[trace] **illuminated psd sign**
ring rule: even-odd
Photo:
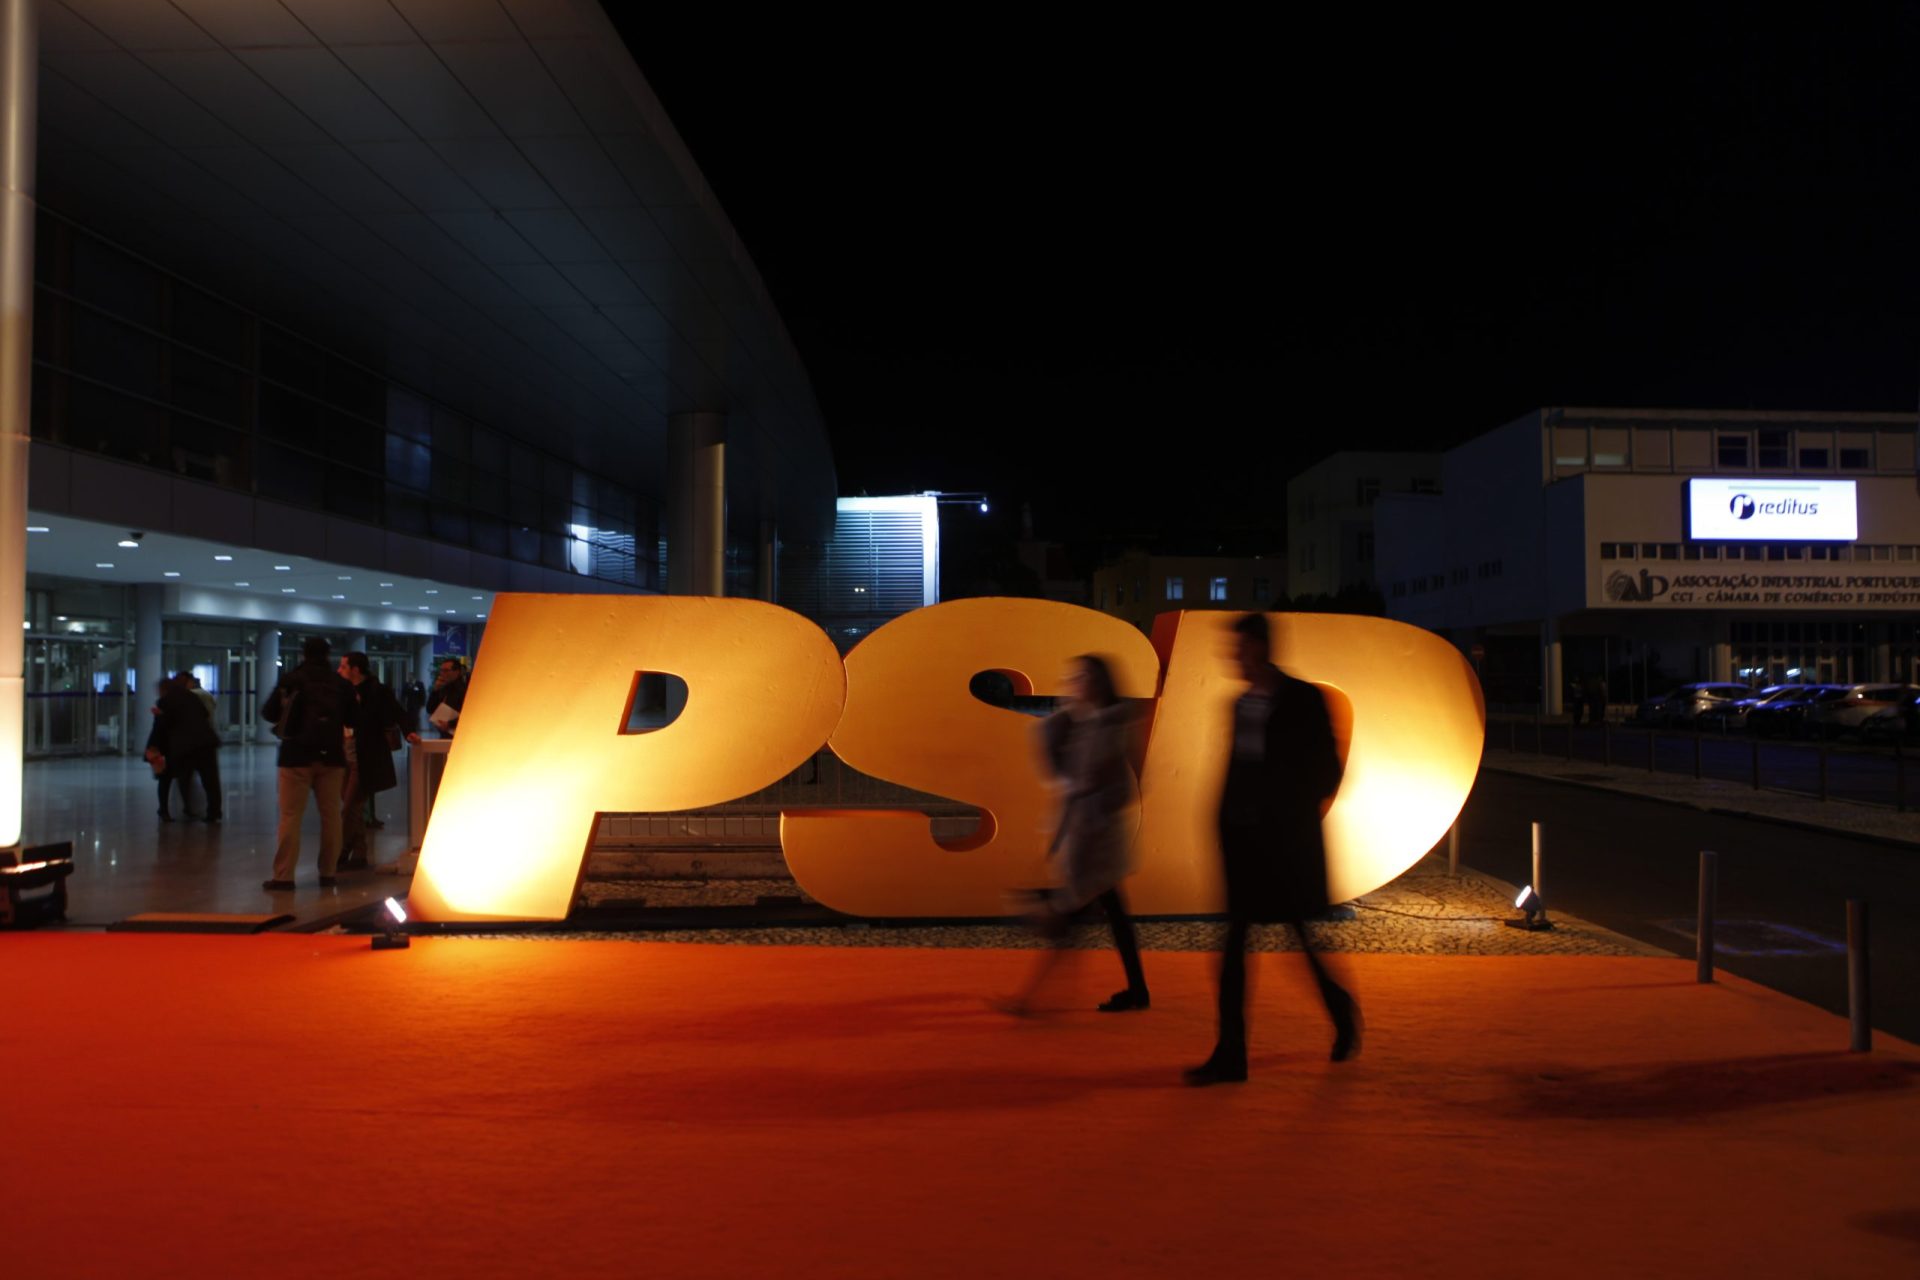
[[[430,821],[409,899],[417,917],[433,921],[562,919],[571,910],[599,814],[684,810],[723,803],[776,783],[825,745],[849,765],[890,782],[968,803],[982,811],[978,831],[959,841],[936,840],[927,814],[913,809],[792,808],[782,812],[781,847],[797,883],[825,905],[854,915],[995,916],[1006,913],[1007,890],[1046,883],[1054,797],[1033,763],[1033,717],[983,704],[967,691],[976,673],[1002,671],[1022,695],[1057,696],[1069,661],[1083,652],[1107,656],[1121,696],[1143,700],[1131,904],[1142,914],[1201,914],[1222,908],[1215,815],[1230,750],[1232,702],[1244,688],[1231,661],[1233,613],[1163,613],[1150,640],[1121,620],[1086,608],[1040,600],[978,599],[928,606],[883,625],[843,658],[814,622],[760,601],[693,597],[504,595],[496,599]],[[1332,898],[1351,899],[1393,879],[1431,848],[1456,818],[1476,776],[1484,731],[1484,701],[1472,670],[1456,649],[1431,633],[1386,619],[1328,614],[1275,615],[1279,662],[1323,689],[1347,770],[1324,821]],[[684,712],[664,729],[625,731],[641,671],[677,674],[689,689]]]
[[[1849,480],[1691,478],[1687,482],[1688,537],[1695,540],[1824,541],[1854,541],[1858,536],[1856,482]]]

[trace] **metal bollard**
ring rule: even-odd
[[[1532,873],[1531,886],[1535,894],[1544,901],[1545,897],[1542,879],[1542,863],[1543,831],[1542,824],[1536,821],[1531,824],[1532,848]]]
[[[1457,818],[1455,822],[1449,829],[1448,838],[1448,875],[1457,878],[1459,871],[1459,821]]]
[[[1847,927],[1850,1033],[1850,1052],[1870,1052],[1872,1045],[1870,986],[1868,963],[1868,904],[1865,900],[1850,899],[1847,903]]]
[[[1717,898],[1717,856],[1715,852],[1702,850],[1700,854],[1696,941],[1696,978],[1699,983],[1713,983],[1715,958],[1714,927]]]

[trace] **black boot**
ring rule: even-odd
[[[1187,1069],[1182,1075],[1188,1086],[1201,1087],[1221,1083],[1234,1083],[1243,1082],[1248,1078],[1245,1048],[1237,1050],[1218,1045],[1208,1060],[1199,1066]]]
[[[1136,990],[1130,987],[1117,992],[1107,1000],[1097,1006],[1097,1011],[1108,1012],[1138,1011],[1150,1009],[1150,994],[1145,990]]]

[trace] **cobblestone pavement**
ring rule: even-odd
[[[1464,868],[1458,878],[1448,876],[1444,857],[1430,856],[1393,882],[1308,927],[1317,945],[1329,951],[1461,955],[1566,954],[1595,955],[1659,955],[1668,954],[1586,922],[1556,915],[1552,931],[1530,932],[1505,926],[1515,916],[1511,886]],[[1005,922],[924,925],[849,922],[817,925],[740,928],[594,931],[577,930],[516,934],[523,937],[817,946],[1037,948],[1043,944],[1024,928]],[[647,908],[749,906],[769,897],[805,898],[791,880],[711,880],[591,882],[583,888],[583,906],[602,908],[644,904]],[[1217,950],[1224,927],[1219,921],[1143,921],[1137,927],[1142,949],[1162,951]],[[1259,926],[1253,931],[1251,947],[1265,952],[1297,949],[1290,930],[1283,926]],[[1095,922],[1076,931],[1075,946],[1098,950],[1112,945],[1104,924]]]

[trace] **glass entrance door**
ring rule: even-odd
[[[121,642],[60,636],[31,636],[26,637],[25,755],[48,756],[123,752],[145,746],[145,726],[134,724],[131,712],[141,702],[126,689],[128,646]]]

